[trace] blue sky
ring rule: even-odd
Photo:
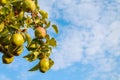
[[[57,24],[59,28],[59,35],[52,35],[55,36],[58,42],[58,46],[53,50],[53,54],[51,56],[55,62],[55,65],[46,73],[45,74],[37,72],[28,72],[27,70],[33,66],[33,64],[37,63],[37,61],[33,63],[30,63],[23,59],[22,58],[23,55],[27,53],[25,49],[25,52],[20,56],[15,58],[15,60],[12,64],[8,65],[2,64],[1,60],[0,62],[1,66],[0,67],[0,80],[120,80],[120,0],[59,0],[61,1],[53,0],[39,0],[40,8],[46,10],[49,14],[49,18],[52,22]],[[48,33],[53,34],[53,33],[52,29]]]

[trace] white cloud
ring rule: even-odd
[[[53,67],[54,70],[57,70],[65,68],[72,65],[76,62],[80,62],[84,64],[92,64],[90,65],[94,66],[94,71],[92,71],[90,77],[89,75],[88,80],[93,80],[99,78],[102,80],[117,80],[119,79],[119,75],[116,71],[119,67],[120,66],[116,60],[117,57],[120,56],[120,33],[119,35],[120,29],[120,18],[119,14],[120,10],[119,11],[120,6],[118,6],[119,3],[116,1],[107,1],[101,0],[103,1],[95,0],[78,0],[80,1],[74,0],[75,1],[69,0],[61,0],[60,2],[56,1],[48,7],[51,7],[53,10],[50,15],[51,19],[54,21],[61,18],[65,21],[69,23],[69,25],[63,26],[59,26],[60,32],[58,40],[58,46],[53,52],[52,56],[55,61],[55,65]],[[58,22],[57,22],[58,24],[60,23]]]
[[[61,40],[60,41],[59,43],[58,41],[58,49],[60,50],[55,50],[54,52],[54,56],[53,57],[55,61],[55,64],[54,69],[65,68],[63,67],[70,66],[72,61],[72,63],[79,61],[80,59],[81,61],[82,53],[82,49],[77,49],[81,47],[81,40],[77,38],[80,36],[79,31],[76,31],[76,29],[66,29],[65,32],[64,30],[62,35],[60,35]],[[66,35],[67,33],[67,37]]]
[[[103,74],[105,73],[101,74],[95,71],[91,73],[89,77],[88,75],[85,80],[97,80],[95,79],[104,80],[120,80],[120,75],[117,74],[113,72],[114,73],[107,73]]]
[[[62,1],[50,0],[52,1],[46,0],[47,1],[40,0],[39,3],[41,6],[41,8],[46,10],[49,12],[50,18],[53,22],[57,22],[55,21],[62,18],[62,19],[70,24],[63,26],[59,26],[60,32],[60,33],[57,38],[58,42],[58,44],[57,48],[55,48],[53,52],[52,57],[54,59],[55,63],[52,69],[55,70],[63,69],[68,67],[72,65],[76,62],[86,64],[90,64],[94,67],[94,71],[92,71],[90,76],[85,80],[94,80],[95,78],[99,78],[102,80],[106,80],[111,78],[111,80],[116,80],[120,79],[120,74],[116,72],[120,65],[116,58],[120,56],[120,15],[119,17],[120,10],[120,6],[117,5],[120,4],[118,0],[114,1],[112,1],[108,5],[108,0],[73,0],[60,0]],[[22,77],[25,78],[21,80],[27,80],[27,76],[28,77],[32,75],[24,76],[24,74],[27,74],[26,72],[22,73],[21,71],[20,75],[21,74],[18,78]],[[16,66],[9,65],[10,68],[14,67],[15,68],[19,67],[24,61],[22,61],[22,62],[18,60],[19,64]],[[24,67],[29,65],[25,65],[22,67]],[[59,22],[56,23],[59,24]]]

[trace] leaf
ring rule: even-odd
[[[0,23],[0,32],[2,32],[4,28],[4,22]]]
[[[39,12],[42,16],[43,20],[45,18],[48,18],[48,13],[47,12],[43,10],[39,10]]]
[[[44,37],[46,38],[46,42],[48,42],[50,40],[50,36],[48,34]]]
[[[33,52],[34,56],[33,60],[36,60],[38,58],[39,52]]]
[[[27,46],[29,46],[32,40],[30,34],[27,33],[25,34],[27,42]]]
[[[3,7],[1,10],[2,13],[0,14],[5,14],[3,15],[9,14],[9,9],[7,7]]]
[[[9,30],[5,29],[1,32],[0,33],[0,37],[6,37],[8,35],[8,31]]]
[[[27,71],[35,71],[39,69],[39,64],[36,65],[29,70]]]
[[[56,25],[54,24],[53,23],[52,27],[54,30],[57,35],[58,33],[58,29]]]
[[[31,53],[23,57],[24,58],[28,61],[30,62],[34,61],[33,60],[34,55]]]
[[[49,28],[51,23],[50,20],[45,27],[45,28]]]
[[[15,25],[9,25],[9,29],[13,29],[11,30],[15,29],[13,30],[19,30],[19,27]]]
[[[39,52],[33,52],[23,57],[24,58],[30,62],[31,62],[37,59],[39,54]]]
[[[49,41],[49,45],[54,46],[52,47],[56,47],[57,46],[57,42],[56,42],[55,38],[51,38]]]
[[[54,65],[54,61],[50,58],[49,59],[49,65],[50,63],[49,68],[50,68]]]

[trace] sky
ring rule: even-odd
[[[27,70],[32,67],[36,63],[30,63],[21,57],[25,54],[26,54],[26,50],[21,56],[15,58],[15,60],[12,64],[8,65],[2,64],[2,62],[0,59],[0,80],[120,80],[120,0],[59,0],[61,1],[53,0],[39,0],[39,2],[40,8],[47,11],[49,15],[49,20],[58,25],[59,30],[59,34],[55,35],[52,30],[47,31],[51,34],[51,35],[55,37],[58,43],[57,47],[53,49],[53,53],[51,54],[51,58],[53,59],[55,63],[51,70],[43,74],[38,71],[34,72],[28,72]],[[0,57],[2,56],[1,54]]]

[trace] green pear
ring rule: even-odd
[[[26,8],[32,10],[30,11],[34,11],[36,8],[35,2],[31,0],[24,0],[24,3]]]
[[[44,73],[49,70],[49,59],[48,58],[44,58],[40,60],[39,65],[39,70],[43,73]]]
[[[0,4],[6,4],[7,2],[7,0],[0,0]]]
[[[3,55],[2,58],[3,63],[8,64],[12,63],[14,61],[14,57],[8,57],[7,55]]]
[[[13,33],[11,40],[12,44],[17,45],[15,46],[20,46],[24,44],[24,39],[22,35],[17,33],[15,33],[14,35]]]

